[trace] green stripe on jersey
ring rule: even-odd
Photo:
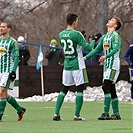
[[[6,39],[2,39],[4,38],[0,37],[0,63],[1,61],[0,66],[0,71],[1,73],[6,72],[11,72],[13,68],[14,64],[14,57],[19,56],[19,53],[17,41],[12,38],[13,37],[9,37]]]
[[[113,32],[109,34],[105,34],[103,37],[103,42],[102,40],[103,45],[104,55],[106,56],[110,54],[110,53],[116,49],[118,50],[114,53],[114,54],[107,58],[106,59],[104,62],[104,68],[105,72],[108,68],[110,69],[114,69],[119,70],[120,68],[120,62],[119,64],[120,57],[121,51],[120,53],[121,49],[120,47],[121,45],[121,39],[119,35],[115,30],[114,32]]]
[[[86,69],[83,69],[83,71],[84,83],[88,83],[89,81],[88,82],[88,77]]]
[[[109,78],[112,82],[114,78],[116,73],[116,70],[111,70],[110,78]]]

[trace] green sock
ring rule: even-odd
[[[83,93],[81,92],[77,92],[76,97],[76,105],[75,116],[79,117],[80,115],[80,111],[82,107],[83,103]]]
[[[66,94],[65,93],[61,91],[58,96],[56,103],[55,112],[56,115],[60,115],[60,109],[64,100],[64,98]]]
[[[11,96],[10,95],[7,99],[7,102],[14,107],[17,111],[19,114],[22,110],[22,108],[15,99],[16,98],[14,98]]]
[[[2,118],[2,116],[3,116],[6,105],[6,98],[1,98],[0,101],[0,118]]]
[[[118,115],[116,116],[121,115],[119,113],[118,102],[118,98],[114,98],[113,100],[112,98],[112,107],[114,115]]]
[[[110,104],[111,100],[111,94],[109,93],[107,94],[105,94],[104,99],[104,113],[108,115],[109,115]]]

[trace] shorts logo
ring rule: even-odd
[[[0,47],[0,55],[4,55],[8,52],[7,51],[4,47]]]
[[[110,47],[109,43],[107,42],[105,42],[104,45],[104,50],[108,50]]]

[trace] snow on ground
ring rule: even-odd
[[[131,102],[130,96],[130,92],[131,84],[126,81],[122,80],[116,83],[116,89],[119,101]],[[104,95],[102,90],[102,86],[98,86],[92,87],[87,86],[86,90],[84,90],[84,101],[103,101]],[[43,96],[38,95],[34,95],[34,96],[22,99],[20,99],[16,98],[17,101],[26,102],[39,102],[56,101],[57,99],[57,97],[59,93],[55,92],[56,93],[46,94]],[[75,101],[76,93],[69,91],[66,96],[64,100],[65,102],[68,101],[74,102]]]

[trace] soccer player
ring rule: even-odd
[[[109,119],[115,120],[119,120],[121,119],[119,111],[118,102],[118,98],[116,92],[115,84],[119,74],[120,70],[120,62],[121,44],[121,38],[119,34],[116,31],[120,29],[122,23],[121,22],[120,18],[116,17],[111,18],[113,19],[108,20],[108,23],[106,24],[107,28],[107,32],[106,34],[102,36],[99,43],[96,48],[83,58],[85,60],[93,56],[102,50],[104,55],[100,57],[99,62],[104,62],[103,82],[102,88],[104,93],[104,113],[97,119],[102,120],[111,120]],[[109,116],[110,104],[111,103],[112,103],[113,115]]]
[[[82,51],[82,47],[87,50],[90,51],[94,45],[95,44],[95,40],[92,41],[90,45],[89,45],[81,33],[81,32],[75,30],[76,26],[77,28],[78,20],[78,16],[75,14],[68,14],[66,18],[67,24],[68,24],[67,29],[66,29],[59,33],[60,43],[63,48],[65,56],[63,73],[62,76],[62,86],[63,84],[62,90],[59,94],[57,99],[56,104],[53,120],[59,121],[60,119],[61,121],[60,113],[60,109],[64,100],[65,97],[70,87],[71,86],[75,85],[77,93],[76,94],[76,106],[74,120],[78,121],[80,120],[84,120],[86,119],[82,117],[81,118],[80,113],[83,103],[83,94],[84,84],[87,83],[88,83],[88,79],[87,75],[86,68],[83,58]],[[95,39],[99,39],[99,35],[98,33],[95,37]]]
[[[0,121],[2,121],[2,116],[3,116],[6,105],[6,101],[7,102],[11,105],[17,110],[18,116],[18,121],[21,121],[22,118],[24,113],[25,113],[26,109],[20,106],[14,98],[8,94],[7,90],[8,90],[11,83],[15,80],[16,76],[16,70],[18,65],[19,57],[19,53],[17,41],[9,35],[9,34],[11,30],[11,24],[8,22],[2,22],[0,25],[0,59]]]
[[[131,90],[131,98],[133,102],[133,45],[132,43],[126,52],[124,56],[124,58],[127,62],[129,65],[129,70],[131,85],[132,83]]]

